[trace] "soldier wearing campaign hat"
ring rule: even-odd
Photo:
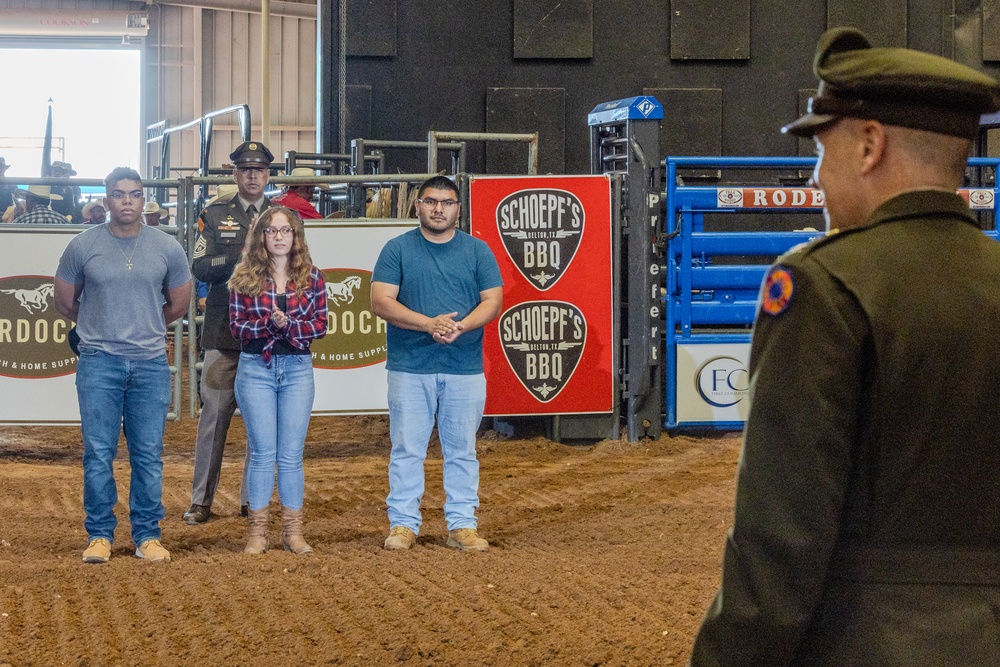
[[[1000,110],[1000,84],[978,71],[937,56],[906,49],[873,47],[858,30],[839,27],[821,36],[813,68],[821,84],[807,114],[784,128],[790,134],[815,137],[819,158],[812,180],[824,193],[829,235],[781,256],[765,276],[750,354],[750,403],[737,484],[735,517],[725,545],[722,584],[694,643],[691,666],[959,665],[977,667],[996,666],[1000,650],[996,610],[1000,609],[1000,478],[996,467],[1000,414],[995,405],[1000,341],[1000,244],[986,237],[959,193],[980,115]]]
[[[236,193],[216,198],[202,211],[199,221],[201,232],[193,252],[192,272],[198,280],[209,284],[201,341],[204,357],[200,386],[202,407],[196,439],[191,505],[183,517],[188,524],[197,525],[208,520],[219,479],[224,447],[229,426],[236,407],[234,385],[241,345],[232,336],[229,323],[229,305],[227,283],[240,257],[247,233],[259,214],[272,205],[264,193],[270,175],[269,170],[274,154],[259,140],[241,143],[230,155],[237,188]],[[246,491],[244,483],[241,488],[241,512],[245,512]]]

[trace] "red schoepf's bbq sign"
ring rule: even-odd
[[[497,259],[504,282],[504,305],[500,316],[484,330],[484,351],[488,384],[486,415],[513,415],[611,412],[613,405],[614,379],[610,181],[606,175],[590,176],[512,177],[474,177],[470,179],[471,233],[489,244]]]

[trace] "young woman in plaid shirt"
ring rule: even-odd
[[[304,491],[303,450],[314,397],[314,382],[310,342],[325,335],[327,328],[327,306],[325,285],[320,271],[312,264],[301,221],[295,212],[285,207],[270,207],[259,218],[247,237],[247,247],[228,284],[230,291],[230,324],[233,335],[242,345],[235,385],[236,398],[247,429],[249,450],[248,479],[249,523],[246,553],[259,554],[266,551],[270,501],[274,487],[274,471],[277,466],[278,492],[282,507],[282,536],[285,548],[299,555],[313,552],[302,535],[302,510]]]

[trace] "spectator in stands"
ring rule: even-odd
[[[227,433],[237,405],[234,392],[234,385],[240,354],[240,344],[232,336],[229,324],[229,295],[227,283],[241,255],[247,234],[259,214],[272,205],[264,193],[273,156],[263,143],[251,141],[241,144],[230,155],[234,168],[237,192],[227,196],[219,196],[202,211],[199,220],[200,235],[194,249],[192,267],[195,278],[209,284],[201,342],[204,358],[200,384],[202,407],[196,439],[191,505],[182,517],[190,526],[208,521],[218,483]],[[247,512],[246,467],[241,494],[241,515]]]
[[[436,417],[444,461],[445,517],[449,533],[446,545],[463,550],[487,551],[489,543],[477,534],[479,466],[476,456],[476,434],[481,422],[486,396],[486,382],[483,369],[482,328],[499,314],[502,304],[502,280],[498,265],[486,243],[454,228],[460,212],[458,188],[446,177],[436,176],[423,183],[419,190],[419,227],[389,241],[379,255],[372,278],[371,299],[374,313],[389,322],[387,337],[388,403],[390,422],[389,494],[387,500],[390,531],[383,548],[401,551],[413,547],[421,525],[420,504],[424,489],[424,459]]]
[[[14,205],[14,197],[17,187],[14,183],[0,183],[0,213],[6,212],[8,208]],[[6,178],[6,173],[10,166],[6,162],[5,158],[0,155],[0,179]]]
[[[63,200],[61,196],[52,192],[50,186],[44,185],[31,185],[25,190],[17,191],[24,198],[25,208],[25,213],[13,219],[14,224],[68,224],[70,220],[50,208],[50,202]]]
[[[321,273],[312,263],[301,220],[288,207],[272,207],[265,211],[250,231],[247,249],[229,281],[231,334],[242,344],[234,391],[247,429],[249,454],[247,479],[249,508],[248,541],[244,552],[258,555],[266,551],[270,501],[273,494],[276,467],[278,492],[282,507],[282,535],[285,548],[299,555],[313,552],[303,536],[303,510],[304,486],[303,453],[314,397],[314,383],[310,341],[323,337],[327,329],[326,289]]]
[[[814,138],[820,156],[812,178],[823,193],[829,235],[784,254],[765,276],[750,354],[750,405],[739,466],[734,523],[725,546],[721,588],[698,633],[690,663],[693,667],[895,665],[995,666],[1000,656],[1000,475],[997,471],[1000,412],[995,408],[1000,338],[1000,244],[986,237],[956,189],[961,185],[981,115],[1000,110],[1000,83],[976,70],[941,57],[902,48],[872,48],[866,37],[853,28],[835,28],[821,36],[813,68],[821,83],[807,114],[783,129],[790,134]]]
[[[329,187],[325,184],[303,184],[295,185],[289,184],[284,186],[282,193],[273,199],[274,204],[288,207],[299,213],[301,220],[318,219],[322,217],[318,211],[311,203],[317,187],[324,190]],[[312,177],[316,175],[313,169],[297,167],[289,175],[293,177]]]
[[[113,511],[118,498],[113,466],[124,422],[131,472],[129,513],[136,556],[154,562],[168,562],[171,554],[162,546],[159,523],[165,515],[162,500],[162,454],[164,429],[171,398],[171,376],[165,352],[167,325],[188,311],[192,280],[185,253],[174,238],[157,230],[148,229],[139,221],[143,200],[141,176],[129,167],[118,167],[105,180],[110,223],[90,228],[73,237],[60,259],[55,278],[54,302],[59,312],[77,323],[79,359],[75,373],[83,439],[84,511],[89,543],[82,556],[85,563],[103,563],[109,561],[117,520]]]
[[[106,222],[106,211],[101,202],[97,200],[93,200],[84,205],[82,209],[82,219],[81,224],[100,224]]]
[[[169,216],[169,212],[154,201],[147,201],[142,212],[143,222],[148,226],[158,226],[161,224],[167,224],[163,221]]]
[[[80,202],[82,195],[80,187],[75,185],[52,186],[52,191],[61,197],[53,203],[52,208],[72,222],[82,222],[81,206]],[[77,173],[69,162],[56,161],[51,164],[51,176],[65,178],[76,176]]]

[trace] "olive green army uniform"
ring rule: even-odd
[[[771,272],[786,271],[793,291],[779,314],[759,313],[750,356],[751,402],[739,472],[734,527],[727,540],[722,585],[697,638],[691,665],[762,666],[939,665],[1000,666],[1000,412],[997,408],[997,383],[1000,376],[1000,245],[983,235],[960,196],[925,190],[898,196],[879,207],[869,226],[825,237],[781,259]],[[777,297],[782,285],[768,282],[761,303]]]
[[[201,348],[208,349],[240,350],[239,342],[234,339],[230,331],[228,289],[226,284],[242,254],[242,250],[251,221],[250,217],[241,205],[237,194],[220,199],[205,208],[202,212],[199,223],[202,231],[193,254],[192,270],[196,278],[210,285],[206,303],[205,321],[201,341]],[[269,199],[265,198],[258,215],[272,205]]]
[[[750,353],[750,403],[738,473],[734,522],[725,545],[721,586],[696,636],[691,667],[992,667],[1000,664],[1000,409],[996,408],[1000,367],[1000,244],[984,235],[960,195],[924,185],[917,176],[912,188],[894,184],[881,203],[843,189],[833,191],[840,204],[876,205],[870,220],[841,220],[847,228],[792,251],[771,267],[763,284]],[[1000,110],[1000,84],[988,76],[947,59],[906,49],[876,49],[854,28],[835,28],[820,37],[814,68],[821,85],[806,114],[783,130],[807,138],[848,117],[972,140],[977,135],[980,115]],[[862,169],[856,153],[861,140],[851,140],[824,157]],[[856,174],[880,196],[886,179]],[[959,179],[940,164],[941,183]]]
[[[240,346],[231,334],[229,318],[229,303],[227,283],[240,257],[252,220],[236,194],[215,201],[204,209],[200,218],[201,233],[193,253],[192,272],[200,280],[209,283],[201,341],[205,356],[200,386],[202,408],[196,440],[191,502],[195,505],[211,507],[220,478],[222,459],[229,427],[237,406],[234,389]],[[241,488],[241,507],[246,505],[246,471],[244,466],[244,483]],[[265,197],[261,206],[261,212],[271,206],[271,202]]]

